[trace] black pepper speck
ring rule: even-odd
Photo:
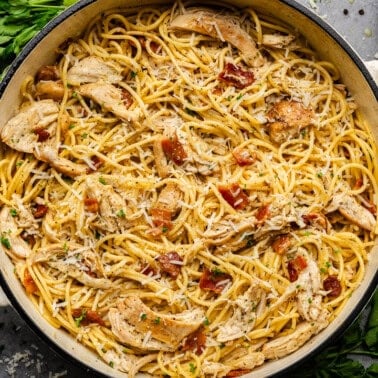
[[[343,12],[344,15],[347,15],[348,13],[348,9],[344,9]]]
[[[361,9],[358,11],[359,15],[364,15],[364,13],[365,13],[363,9]]]

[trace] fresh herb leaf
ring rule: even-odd
[[[81,317],[74,318],[75,323],[77,327],[80,327],[82,321],[85,319],[86,315],[86,311],[82,311],[81,315],[79,316]]]
[[[13,208],[11,209],[10,210],[10,214],[12,217],[16,217],[17,215],[17,210]]]
[[[9,250],[11,247],[11,245],[9,239],[3,236],[1,236],[0,239],[1,244],[6,248]]]
[[[105,179],[101,176],[100,178],[99,176],[99,182],[104,185],[106,185],[106,183]]]
[[[123,209],[120,210],[116,213],[117,217],[121,218],[125,218],[126,215]]]
[[[196,371],[196,365],[192,363],[189,363],[190,372],[193,373]]]
[[[143,313],[140,315],[140,319],[144,321],[145,320],[147,319],[147,314]]]
[[[160,324],[160,320],[161,321],[160,317],[156,317],[154,320],[155,325],[156,324]]]

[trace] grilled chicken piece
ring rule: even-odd
[[[285,356],[295,351],[311,338],[314,335],[318,333],[328,325],[328,321],[321,321],[319,322],[315,321],[309,322],[305,321],[307,322],[300,323],[294,332],[289,335],[280,337],[267,343],[263,346],[262,351],[266,359],[277,359]]]
[[[252,286],[242,295],[235,300],[234,305],[234,313],[224,324],[219,327],[219,332],[217,336],[217,341],[222,342],[231,341],[244,336],[253,329],[256,317],[256,309],[262,295],[262,289],[257,286]]]
[[[8,121],[1,129],[1,137],[2,141],[12,148],[18,151],[30,153],[34,152],[35,148],[39,143],[40,136],[38,134],[38,130],[44,130],[49,133],[49,138],[55,137],[59,110],[58,104],[50,99],[47,100],[37,101],[26,107],[21,109],[19,113]]]
[[[35,102],[21,110],[16,116],[12,118],[0,129],[2,141],[12,148],[19,151],[29,153],[33,153],[37,159],[48,163],[60,172],[73,177],[86,173],[87,166],[76,164],[66,159],[59,157],[57,147],[55,147],[55,138],[58,121],[59,108],[57,103],[50,99]]]
[[[294,101],[283,100],[275,103],[268,113],[267,115],[270,122],[268,125],[269,127],[269,133],[272,140],[276,143],[280,144],[297,135],[298,135],[301,129],[314,123],[314,114],[313,110],[305,107],[302,103]]]
[[[264,60],[259,52],[253,39],[241,26],[238,20],[227,15],[221,15],[209,9],[194,9],[182,15],[177,16],[171,23],[171,29],[191,31],[207,35],[213,38],[216,38],[229,43],[239,49],[245,60],[248,65],[253,67],[260,66],[264,63]]]
[[[88,169],[87,165],[79,164],[75,163],[67,159],[63,158],[58,155],[58,151],[53,147],[49,145],[42,145],[36,149],[34,154],[37,159],[43,161],[47,163],[58,171],[63,174],[71,177],[75,177],[86,174]]]
[[[140,113],[139,109],[128,110],[128,102],[126,103],[124,102],[123,93],[122,89],[117,88],[113,85],[109,83],[101,82],[93,83],[81,85],[78,91],[82,96],[87,97],[98,103],[101,107],[119,117],[124,120],[129,121],[137,121],[140,117]]]
[[[65,91],[64,84],[60,81],[54,81],[48,80],[50,81],[41,81],[36,84],[36,96],[40,99],[51,99],[57,101],[61,101],[63,98]]]
[[[217,377],[225,377],[230,372],[232,368],[221,363],[217,362],[212,362],[205,360],[204,360],[201,366],[202,373],[204,376]]]
[[[110,288],[112,284],[110,280],[104,277],[104,271],[98,255],[93,249],[73,243],[56,243],[39,249],[31,258],[32,263],[40,263],[45,262],[52,267],[73,278],[85,285],[91,287],[105,290]]]
[[[155,140],[153,146],[153,150],[155,158],[155,163],[157,171],[159,177],[164,178],[168,176],[169,172],[167,159],[164,152],[162,145],[162,138],[160,138]]]
[[[180,208],[179,202],[181,198],[182,194],[179,188],[176,184],[172,183],[168,183],[161,191],[159,195],[158,199],[154,207],[156,208],[170,212],[173,216]]]
[[[84,83],[96,83],[102,81],[109,83],[116,83],[122,81],[122,76],[115,68],[108,64],[103,60],[97,57],[93,56],[88,56],[77,62],[68,70],[67,75],[67,80],[69,84],[74,85],[80,85]]]
[[[295,39],[295,35],[290,35],[270,34],[263,34],[262,43],[265,46],[276,48],[283,48],[287,46]]]
[[[203,312],[199,310],[186,311],[180,314],[170,315],[158,313],[152,310],[147,306],[136,296],[130,296],[123,301],[119,302],[117,308],[111,308],[109,311],[109,319],[112,326],[112,331],[120,340],[120,341],[144,350],[161,350],[170,351],[175,349],[185,337],[197,330],[201,326],[203,318]]]
[[[121,231],[129,228],[131,224],[128,219],[129,217],[126,201],[120,194],[115,191],[112,185],[104,184],[100,183],[98,176],[91,176],[86,179],[86,194],[87,198],[93,198],[98,201],[99,215],[92,224],[97,228],[107,232],[113,233],[117,231]]]
[[[331,206],[335,211],[337,208],[342,215],[353,223],[366,230],[371,232],[375,230],[376,224],[376,219],[370,211],[358,203],[356,199],[350,195],[344,194],[339,194],[334,196]]]
[[[18,234],[18,229],[15,221],[10,212],[10,208],[4,205],[0,213],[0,236],[1,240],[0,247],[0,251],[7,253],[13,257],[23,259],[29,257],[31,253],[31,250],[29,246]]]
[[[223,362],[228,365],[232,367],[232,370],[242,369],[251,370],[260,365],[264,362],[265,358],[263,353],[259,352],[255,352],[252,347],[248,348],[237,348],[225,358]]]

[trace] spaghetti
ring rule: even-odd
[[[55,66],[42,67],[34,78],[26,78],[21,91],[24,101],[18,113],[1,130],[1,249],[13,259],[17,273],[33,303],[52,326],[64,328],[86,346],[96,351],[110,365],[133,376],[140,371],[156,376],[241,376],[267,361],[290,354],[334,320],[364,276],[365,265],[376,234],[377,164],[375,144],[366,124],[331,62],[320,61],[301,37],[287,27],[250,9],[222,8],[196,8],[178,3],[166,8],[150,7],[122,13],[107,12],[94,19],[79,39],[69,41],[59,48],[60,57]]]

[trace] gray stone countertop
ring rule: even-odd
[[[94,377],[93,373],[88,372],[67,362],[50,349],[47,344],[32,332],[22,318],[5,302],[0,290],[0,306],[5,304],[0,310],[0,378],[13,377],[42,378],[75,377]],[[364,60],[378,60],[378,0],[296,0],[301,4],[316,13],[335,28],[354,48]]]

